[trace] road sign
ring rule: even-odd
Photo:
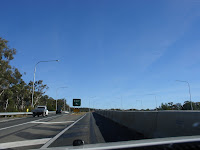
[[[81,99],[73,99],[73,106],[81,106]]]
[[[79,112],[81,111],[77,108],[74,108],[74,112],[78,113]]]

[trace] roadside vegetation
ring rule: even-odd
[[[8,41],[0,37],[0,112],[26,111],[28,108],[30,112],[31,110],[31,101],[32,87],[33,81],[29,81],[27,84],[22,78],[26,73],[21,73],[16,67],[12,66],[11,67],[11,62],[16,54],[16,49],[8,47]],[[47,94],[46,96],[45,93],[48,88],[48,86],[41,80],[39,80],[34,83],[35,84],[34,101],[34,106],[41,105],[46,105],[50,111],[56,110],[55,109],[56,105],[56,101],[51,96],[50,98]],[[58,106],[61,106],[62,109],[64,105],[64,99],[59,99],[58,102]],[[70,106],[66,105],[66,109]]]
[[[125,110],[123,111],[147,111],[162,110],[191,110],[191,102],[189,101],[185,101],[183,104],[179,103],[175,103],[175,104],[172,102],[165,103],[161,103],[161,105],[156,109],[157,108],[153,109],[137,109],[133,108]],[[200,110],[200,102],[192,102],[193,111],[194,110]],[[112,108],[111,110],[122,111],[121,109],[116,109]]]

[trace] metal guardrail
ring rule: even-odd
[[[32,115],[32,112],[0,112],[0,116],[6,116],[19,115]],[[56,113],[56,111],[49,111],[49,114]]]
[[[0,112],[0,116],[4,116],[15,115],[28,115],[33,113],[31,112],[2,112],[1,114]]]
[[[56,113],[56,111],[48,111],[49,114]]]

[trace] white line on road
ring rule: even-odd
[[[12,142],[4,143],[0,143],[0,149],[5,149],[19,147],[28,146],[37,145],[44,144],[52,138],[43,138],[45,139],[41,139],[29,140],[22,141]]]
[[[36,122],[34,121],[29,123],[36,123],[41,124],[39,123],[44,124],[63,124],[73,122],[75,121],[71,121],[57,122]]]
[[[0,121],[1,122],[5,122],[13,120],[22,119],[24,118],[15,118],[13,119],[9,119]]]
[[[0,132],[2,130],[9,129],[10,128],[19,126],[27,124],[32,122],[34,121],[29,121],[31,122],[26,122],[24,123],[11,126],[2,128],[0,128]],[[53,117],[44,118],[36,120],[37,121],[47,119],[58,117],[59,116],[51,116]]]
[[[42,146],[41,149],[46,148],[51,144],[65,132],[71,128],[73,126],[79,121],[85,117],[86,115],[86,114],[80,118],[73,123],[69,126],[63,130],[54,137],[50,139],[47,143]]]

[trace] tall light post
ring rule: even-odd
[[[65,106],[66,104],[68,105],[68,108],[66,109],[67,111],[70,112],[70,104],[71,104],[72,100],[70,99],[71,98],[71,95],[70,96],[68,95],[67,97],[68,97],[68,98],[65,99]],[[69,103],[69,104],[66,103]],[[70,97],[70,98],[69,97]]]
[[[156,112],[157,110],[157,99],[156,94],[146,94],[149,95],[154,95],[155,96],[156,108]]]
[[[97,108],[98,109],[106,109],[106,106],[108,109],[108,104],[104,104],[100,101],[98,101],[97,104],[99,104]]]
[[[113,105],[114,109],[117,109],[116,101],[112,100],[111,102]]]
[[[115,98],[120,99],[121,104],[121,108],[123,111],[122,102],[122,95],[120,98],[118,97]]]
[[[136,100],[136,102],[139,101],[141,102],[141,109],[143,109],[143,107],[142,100]]]
[[[191,110],[193,110],[192,102],[191,97],[190,85],[188,81],[176,80],[178,82],[182,82],[187,83],[189,90],[190,100],[191,106]]]
[[[64,112],[65,110],[66,112],[65,107],[67,103],[67,99],[64,99],[64,103],[65,101],[64,106]],[[69,104],[67,110],[69,113]]]
[[[64,97],[64,110],[65,112],[65,107],[66,99]]]
[[[67,103],[67,99],[64,99],[64,103],[65,101],[64,106],[64,112],[65,110],[66,112],[65,107]],[[69,112],[71,111],[69,110],[70,108],[69,104],[67,110]]]
[[[97,96],[93,96],[89,97],[89,113],[90,111],[90,102],[91,98],[95,98]]]
[[[69,88],[67,87],[58,87],[56,90],[56,112],[57,110],[57,94],[59,89],[64,88]]]
[[[39,63],[44,62],[50,62],[57,61],[58,62],[60,60],[50,60],[46,61],[40,61],[35,64],[34,71],[34,77],[33,84],[32,97],[32,107],[34,107],[33,103],[34,97],[34,89],[35,79],[36,67]]]

